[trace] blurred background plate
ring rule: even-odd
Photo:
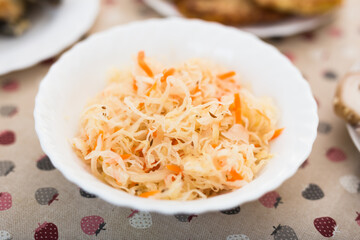
[[[307,18],[295,17],[269,24],[261,24],[251,25],[244,27],[239,27],[240,29],[254,34],[261,38],[280,37],[284,37],[310,31],[322,26],[330,22],[334,17],[334,12]],[[143,2],[160,14],[166,17],[184,17],[177,9],[175,5],[171,3],[167,0],[143,0]]]
[[[351,138],[358,150],[360,153],[360,135],[356,132],[355,127],[349,124],[347,124],[347,129]]]
[[[52,8],[46,9],[31,19],[32,25],[23,35],[16,37],[0,36],[0,75],[13,71],[26,68],[36,64],[57,54],[76,41],[83,36],[92,25],[96,18],[99,7],[99,0],[62,0],[60,5]]]
[[[347,124],[347,129],[352,140],[359,151],[360,153],[360,131],[359,133],[357,132],[355,127],[349,124]],[[360,73],[360,60],[358,60],[352,65],[349,72],[352,73]]]

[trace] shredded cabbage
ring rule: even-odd
[[[239,76],[234,72],[230,72],[211,62],[198,59],[190,60],[172,68],[167,68],[152,59],[145,58],[144,53],[140,51],[136,64],[128,71],[113,70],[107,87],[94,98],[90,102],[82,114],[78,134],[72,141],[73,146],[78,155],[91,166],[91,171],[98,177],[112,186],[137,196],[173,200],[190,200],[210,197],[228,191],[240,188],[254,179],[259,171],[271,157],[269,146],[269,142],[280,134],[279,129],[275,129],[277,121],[277,112],[270,98],[257,98],[249,90],[240,84]],[[235,100],[237,93],[239,100]]]

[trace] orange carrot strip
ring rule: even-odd
[[[236,73],[233,71],[228,72],[223,74],[218,75],[217,77],[222,80],[235,76]]]
[[[233,103],[229,106],[229,110],[232,111],[235,109],[235,104]]]
[[[236,172],[235,169],[231,169],[231,171],[229,173],[231,177],[231,179],[227,180],[232,182],[234,181],[241,180],[243,180],[243,179],[242,175]]]
[[[236,124],[241,124],[242,120],[241,119],[241,105],[239,93],[235,93],[234,96],[235,113],[235,120]]]
[[[199,89],[199,85],[196,85],[196,87],[194,93],[201,92],[200,87]]]
[[[137,83],[135,78],[133,78],[133,88],[136,93],[138,90],[138,88]]]
[[[273,140],[280,136],[284,129],[285,128],[279,128],[281,129],[276,129],[271,139],[269,140]]]
[[[155,139],[157,136],[157,130],[155,130],[152,134]]]
[[[166,168],[171,171],[176,172],[178,174],[182,172],[182,170],[179,166],[175,165],[166,165]]]
[[[214,148],[215,148],[219,145],[214,143],[213,143],[210,145]]]
[[[138,54],[138,63],[139,65],[142,69],[149,77],[153,77],[154,75],[152,71],[148,65],[146,64],[145,59],[145,55],[144,51],[140,51]]]
[[[161,78],[161,82],[165,82],[167,78],[168,77],[174,74],[175,73],[175,69],[174,68],[170,68],[172,69],[164,70],[163,75]]]
[[[156,194],[160,193],[160,191],[159,190],[155,190],[153,191],[145,192],[140,194],[139,197],[146,198],[147,198]]]
[[[125,160],[131,157],[131,154],[124,154],[119,156],[124,160]]]
[[[155,90],[155,89],[157,85],[156,81],[147,92],[146,95],[147,96],[149,97],[152,91]]]
[[[131,182],[128,187],[130,188],[135,186],[137,183],[135,182]]]

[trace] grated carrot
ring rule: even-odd
[[[157,194],[161,192],[159,190],[155,190],[153,191],[145,192],[140,194],[139,197],[146,198],[148,198],[149,197]]]
[[[152,71],[148,65],[146,64],[145,59],[145,55],[144,51],[140,51],[138,54],[138,63],[139,65],[146,74],[150,77],[154,77],[154,75]]]
[[[235,120],[236,124],[241,124],[242,120],[241,119],[241,105],[239,93],[235,93],[234,96],[235,113]]]
[[[164,70],[163,75],[161,78],[161,82],[165,82],[167,78],[168,77],[174,74],[175,73],[175,69],[174,68],[170,68],[172,69]]]
[[[138,90],[138,88],[137,83],[135,78],[133,78],[133,88],[136,93]]]
[[[194,93],[201,92],[201,91],[199,87],[199,85],[196,85]]]
[[[279,128],[281,129],[276,129],[271,139],[269,140],[273,140],[280,136],[284,129],[285,128]]]
[[[242,175],[236,172],[235,169],[232,168],[230,172],[229,173],[231,177],[228,181],[232,181],[231,182],[239,180],[243,180],[243,179]]]
[[[233,71],[228,72],[223,74],[217,75],[218,78],[222,80],[224,80],[231,77],[235,76],[236,73]]]
[[[232,111],[235,109],[235,104],[233,103],[229,106],[229,110]]]
[[[125,160],[131,157],[131,154],[124,154],[119,156],[124,160]]]
[[[147,92],[146,95],[147,96],[149,97],[152,91],[155,90],[155,89],[157,85],[156,81]]]
[[[178,174],[182,172],[182,170],[179,166],[175,165],[166,165],[166,168],[171,171],[176,172]]]

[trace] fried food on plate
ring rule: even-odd
[[[342,0],[253,0],[261,6],[284,12],[293,13],[293,14],[310,15],[319,14],[327,12],[341,5]]]
[[[30,23],[27,17],[28,13],[34,8],[39,7],[39,5],[47,3],[52,4],[56,4],[60,2],[60,0],[0,0],[0,34],[11,35],[16,35],[14,36],[20,35],[29,27]]]
[[[214,21],[230,25],[242,25],[258,23],[271,22],[282,19],[288,16],[288,15],[271,10],[260,7],[253,2],[253,0],[174,0],[180,12],[184,15],[191,18],[199,18],[210,21]]]
[[[12,22],[17,20],[22,14],[24,10],[24,5],[22,1],[12,0],[0,0],[0,19],[3,20],[10,21]]]
[[[356,125],[360,125],[360,72],[358,73],[351,73],[346,76],[341,82],[338,86],[335,98],[334,103],[335,112],[341,117],[351,124]]]

